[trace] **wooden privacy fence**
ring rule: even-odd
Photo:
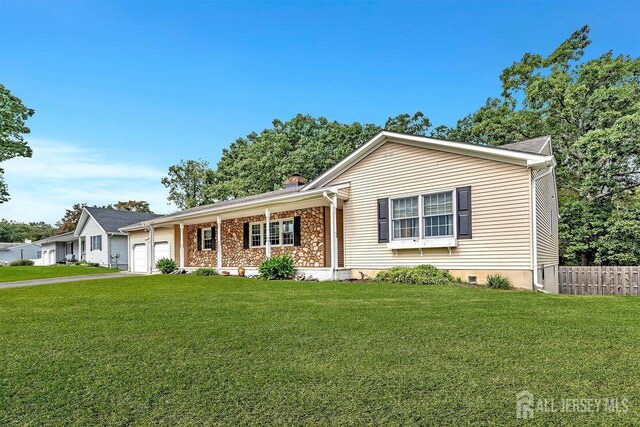
[[[589,295],[632,295],[639,296],[640,280],[640,266],[591,267],[565,267],[561,266],[559,269],[559,293],[564,294]]]

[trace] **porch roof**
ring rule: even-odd
[[[300,202],[315,198],[323,198],[325,192],[338,195],[338,199],[344,200],[347,198],[344,193],[338,194],[338,190],[347,188],[351,185],[347,183],[310,190],[306,190],[304,186],[280,189],[275,191],[248,196],[235,199],[222,201],[212,204],[196,207],[135,224],[120,228],[123,232],[143,229],[152,225],[167,225],[198,218],[214,214],[221,214],[246,209],[258,207],[267,207],[284,203],[291,203]]]
[[[60,242],[65,242],[76,241],[79,239],[74,235],[74,231],[70,231],[49,237],[35,242],[33,243],[39,245],[44,244]]]

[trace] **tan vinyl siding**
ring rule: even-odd
[[[557,265],[559,262],[558,237],[558,216],[556,200],[555,201],[556,194],[553,173],[540,179],[537,183],[536,193],[537,241],[537,252],[538,258],[537,263],[539,268],[543,265]],[[547,169],[534,172],[534,176],[544,173]]]
[[[349,268],[377,269],[388,268],[398,265],[414,265],[430,263],[442,268],[453,269],[531,269],[531,251],[530,170],[525,167],[396,143],[387,142],[334,180],[333,184],[350,182],[350,199],[344,203],[344,215],[345,265]],[[417,249],[398,250],[396,254],[385,245],[377,243],[377,199],[387,197],[391,198],[451,189],[471,185],[472,203],[472,240],[459,240],[457,248],[452,248],[451,256],[446,248],[424,249],[422,256]]]
[[[169,227],[155,228],[154,233],[154,243],[167,242],[170,246],[170,254],[175,257],[174,260],[179,260],[179,230],[178,228],[177,240],[174,226],[167,226]],[[148,244],[149,232],[144,230],[128,231],[129,239],[129,250],[130,252],[135,244]],[[177,247],[177,253],[176,250],[176,245]]]

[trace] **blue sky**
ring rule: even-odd
[[[13,200],[0,206],[0,218],[56,221],[72,203],[104,204],[129,199],[147,199],[156,212],[172,212],[160,181],[168,167],[181,159],[202,158],[215,164],[224,148],[239,136],[268,127],[274,118],[287,119],[301,112],[336,120],[383,123],[389,116],[421,110],[436,124],[450,124],[483,104],[486,98],[499,93],[499,72],[527,52],[548,53],[580,26],[590,24],[592,44],[586,56],[593,57],[611,49],[616,53],[640,56],[640,7],[633,2],[374,2],[173,2],[165,1],[97,2],[93,1],[47,2],[1,0],[0,15],[6,26],[0,39],[0,81],[37,113],[29,122],[35,158],[9,160],[4,165]]]

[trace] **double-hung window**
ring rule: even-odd
[[[294,229],[293,220],[283,220],[282,223],[282,245],[294,245]]]
[[[202,249],[209,249],[209,250],[213,248],[213,241],[212,230],[211,228],[207,228],[202,230]]]
[[[102,242],[101,235],[96,235],[98,236],[90,236],[90,249],[91,251],[96,250],[102,250]]]
[[[419,238],[419,199],[417,196],[411,197],[392,200],[392,217],[393,239],[415,239]]]
[[[270,222],[269,225],[269,240],[271,245],[280,245],[280,222]]]
[[[282,220],[273,220],[269,222],[269,242],[271,246],[286,246],[294,244],[294,228],[292,219],[284,219]],[[267,239],[267,226],[265,222],[250,223],[250,247],[262,247],[266,245]]]
[[[453,196],[452,192],[444,192],[440,193],[423,195],[423,212],[424,238],[437,237],[450,237],[454,235],[453,214]]]
[[[251,246],[254,247],[258,247],[262,246],[262,223],[254,223],[252,224],[251,225]]]

